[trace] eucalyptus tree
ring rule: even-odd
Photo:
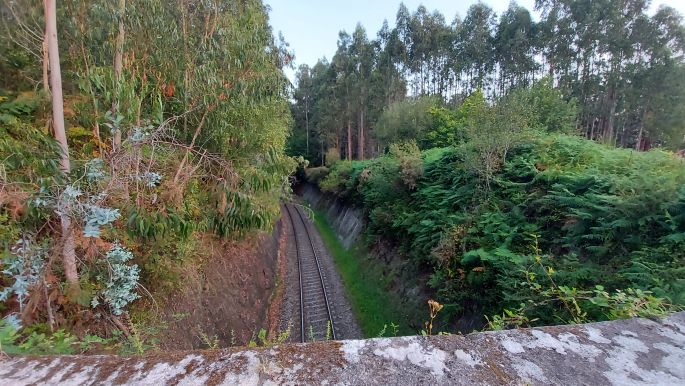
[[[534,22],[529,11],[513,2],[498,19],[490,7],[482,3],[471,6],[463,20],[457,17],[451,25],[446,24],[444,16],[420,6],[412,12],[402,3],[397,11],[394,29],[384,23],[374,40],[362,39],[358,29],[351,35],[341,32],[337,51],[328,69],[332,73],[327,102],[317,99],[316,104],[325,105],[344,130],[336,137],[346,145],[339,149],[349,159],[366,155],[362,147],[377,136],[368,134],[385,109],[406,97],[408,86],[410,95],[439,95],[445,103],[457,104],[476,90],[481,89],[488,100],[493,101],[519,88],[533,85],[542,78],[544,84],[557,88],[556,92],[577,107],[576,129],[590,139],[645,149],[651,144],[674,147],[681,146],[680,135],[682,129],[677,123],[681,114],[681,82],[677,81],[683,65],[683,27],[681,15],[665,6],[651,16],[647,12],[650,2],[646,0],[536,0],[536,8],[541,14],[540,22]],[[316,117],[323,118],[322,109]]]
[[[310,119],[313,97],[313,83],[310,66],[304,64],[299,67],[295,76],[296,82],[296,88],[293,94],[293,98],[295,99],[295,105],[299,108],[293,113],[297,128],[297,121],[304,121],[305,137],[305,157],[309,157],[310,147],[309,148],[310,134]]]
[[[406,81],[401,71],[399,61],[399,57],[397,49],[398,36],[397,29],[390,29],[386,20],[383,25],[376,38],[372,43],[375,45],[376,55],[374,74],[375,86],[372,88],[374,92],[382,94],[383,100],[379,100],[380,96],[375,96],[376,100],[381,102],[371,107],[380,109],[404,98],[406,94]]]
[[[338,76],[333,65],[324,60],[320,60],[312,69],[312,76],[314,93],[312,117],[319,146],[321,164],[323,165],[325,161],[323,158],[326,151],[333,148],[337,150],[340,154],[344,154],[343,143],[345,124],[346,103],[344,99],[345,95],[345,89],[338,84]]]
[[[488,6],[482,3],[478,3],[471,6],[468,10],[466,15],[457,32],[456,50],[463,56],[464,63],[464,67],[467,73],[466,90],[474,90],[478,88],[484,89],[488,84],[495,64],[494,55],[494,44],[495,16],[494,11]]]
[[[338,42],[338,48],[332,60],[331,65],[332,74],[335,80],[335,87],[341,99],[339,120],[341,119],[346,129],[345,142],[346,145],[344,153],[347,160],[353,160],[353,145],[354,141],[352,128],[355,116],[355,110],[356,99],[354,94],[355,88],[355,76],[354,78],[355,65],[351,50],[352,42],[352,38],[346,31],[340,31]]]
[[[629,130],[622,130],[621,141],[622,146],[633,146],[638,149],[644,149],[652,142],[657,145],[667,146],[673,148],[682,148],[685,143],[685,128],[683,124],[685,115],[685,68],[683,61],[685,45],[685,29],[682,23],[682,17],[671,7],[660,7],[653,16],[639,24],[642,30],[639,35],[640,40],[635,51],[631,69],[633,74],[626,97],[631,115],[625,119]]]
[[[365,128],[368,117],[367,111],[370,101],[369,97],[371,93],[369,88],[372,74],[374,68],[375,54],[373,47],[366,36],[366,32],[362,26],[358,23],[352,36],[352,42],[349,48],[350,57],[353,71],[352,70],[353,93],[356,100],[354,107],[357,117],[357,159],[364,159],[367,134]]]
[[[57,31],[57,11],[56,0],[45,0],[45,29],[50,75],[52,110],[52,128],[55,138],[59,144],[62,152],[60,162],[63,173],[68,175],[71,169],[64,117],[64,104],[59,49]],[[62,263],[69,290],[73,292],[78,292],[79,286],[74,230],[68,212],[68,199],[64,193],[59,215],[61,224],[62,252]]]
[[[515,85],[526,85],[532,82],[537,65],[534,58],[535,51],[536,27],[528,10],[512,2],[507,10],[500,17],[495,36],[495,54],[499,69],[498,80],[499,95],[504,94],[505,90]]]

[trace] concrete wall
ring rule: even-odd
[[[360,235],[364,228],[364,221],[363,212],[359,209],[347,206],[342,204],[332,196],[323,194],[316,186],[307,183],[303,188],[302,194],[304,199],[317,210],[321,210],[325,212],[328,221],[335,231],[339,239],[345,248],[350,248]]]
[[[366,340],[332,341],[250,349],[244,348],[183,352],[160,352],[141,357],[96,356],[14,357],[0,359],[0,385],[54,384],[67,385],[95,384],[100,385],[268,385],[284,384],[405,385],[484,385],[685,385],[685,313],[680,312],[662,320],[634,319],[582,325],[562,326],[445,336],[386,338]]]

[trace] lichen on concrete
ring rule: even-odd
[[[454,351],[455,358],[463,362],[467,365],[471,367],[475,367],[477,365],[483,365],[482,361],[473,355],[463,350],[459,349],[458,349]]]
[[[391,344],[381,348],[378,348],[373,351],[374,355],[389,359],[396,361],[408,361],[418,367],[430,370],[432,374],[439,376],[443,375],[445,368],[445,361],[447,354],[442,350],[435,348],[425,348],[412,338],[404,338],[393,341],[396,344]]]
[[[269,348],[245,348],[184,352],[161,352],[139,357],[97,356],[26,357],[6,357],[0,360],[0,385],[198,385],[270,385],[291,384],[358,385],[375,384],[524,385],[685,385],[685,313],[676,313],[663,320],[634,319],[573,326],[562,326],[445,336],[386,338],[274,346]]]

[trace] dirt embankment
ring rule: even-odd
[[[273,232],[269,234],[264,232],[239,241],[225,241],[204,235],[198,244],[202,246],[198,252],[202,257],[199,261],[185,268],[181,278],[182,282],[179,288],[163,299],[155,296],[159,309],[157,321],[160,331],[156,334],[157,346],[163,350],[197,349],[215,345],[222,347],[247,344],[261,329],[272,330],[276,319],[271,308],[278,308],[278,272],[282,237],[282,222],[278,221]]]

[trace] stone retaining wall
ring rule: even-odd
[[[362,211],[359,209],[347,206],[338,201],[335,197],[324,194],[315,186],[310,184],[305,184],[302,193],[304,199],[317,210],[321,210],[325,212],[328,222],[334,230],[339,239],[345,248],[350,248],[360,235],[364,228],[364,219]]]

